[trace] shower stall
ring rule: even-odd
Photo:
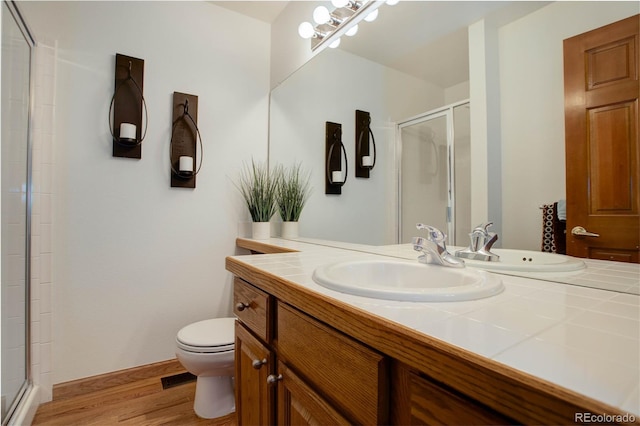
[[[413,236],[419,236],[415,223],[423,223],[434,226],[447,234],[447,244],[466,246],[471,227],[470,222],[471,201],[470,160],[470,102],[466,100],[424,113],[399,123],[398,128],[399,212],[398,242],[402,244],[411,242]]]
[[[1,202],[1,389],[0,413],[2,425],[18,422],[15,418],[23,400],[27,398],[32,388],[30,373],[30,324],[29,301],[30,273],[31,157],[30,119],[31,103],[31,66],[34,41],[14,2],[2,1],[1,12],[2,23],[1,80]]]

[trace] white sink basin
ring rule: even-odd
[[[465,268],[453,268],[420,263],[416,261],[411,262],[396,260],[364,260],[329,264],[316,268],[313,274],[313,280],[321,286],[342,292],[362,296],[390,300],[439,302],[472,300],[496,295],[504,289],[501,279],[496,276],[481,270]]]
[[[586,267],[585,263],[580,259],[559,254],[539,252],[523,250],[501,249],[491,249],[492,253],[500,256],[499,261],[492,262],[468,259],[464,259],[466,266],[493,271],[542,272],[569,272],[582,270]]]

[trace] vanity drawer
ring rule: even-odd
[[[380,354],[339,332],[321,323],[284,303],[277,302],[277,322],[276,343],[279,359],[292,369],[318,393],[335,407],[354,424],[388,424],[388,391],[387,360]]]
[[[272,339],[271,325],[272,312],[271,305],[271,296],[267,293],[236,277],[234,280],[234,314],[255,334],[264,341],[268,343]]]

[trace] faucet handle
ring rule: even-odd
[[[419,230],[425,230],[429,233],[427,239],[434,242],[439,243],[446,241],[446,234],[441,231],[433,226],[427,225],[421,223],[417,223],[415,227]]]
[[[479,231],[483,232],[486,234],[488,234],[488,228],[492,226],[493,224],[493,222],[484,222],[474,228],[473,232]]]

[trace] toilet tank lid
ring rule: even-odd
[[[191,346],[207,347],[228,345],[234,343],[234,328],[235,318],[216,318],[193,323],[184,327],[178,332],[177,337],[178,341]]]

